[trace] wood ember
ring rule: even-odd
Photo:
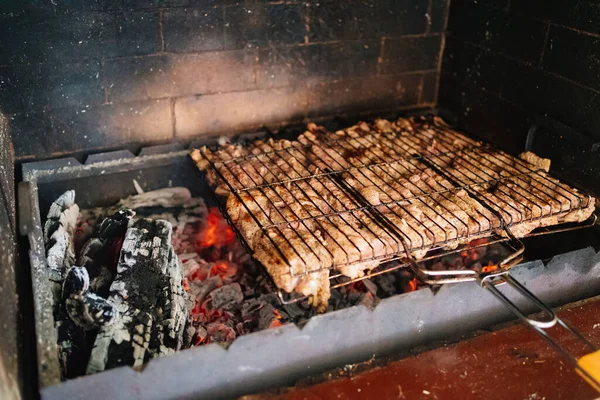
[[[92,292],[106,296],[116,273],[116,266],[122,243],[129,221],[135,216],[135,212],[129,209],[123,209],[116,212],[111,216],[103,220],[98,229],[96,236],[91,238],[84,244],[82,249],[78,258],[78,264],[86,269],[91,278],[90,285]]]
[[[110,295],[108,300],[116,306],[121,316],[113,325],[102,327],[98,333],[87,368],[88,374],[123,365],[139,367],[152,358],[173,353],[181,348],[183,341],[183,335],[188,315],[180,265],[171,243],[172,226],[168,221],[159,220],[140,219],[130,222],[122,247],[115,279],[110,288]]]
[[[244,298],[241,287],[238,283],[234,283],[229,285],[223,286],[219,288],[212,291],[210,295],[210,298],[212,302],[212,306],[217,309],[230,310],[234,308],[243,302]]]
[[[57,306],[60,302],[62,283],[67,270],[74,264],[75,258],[75,252],[73,244],[73,237],[79,213],[79,208],[75,202],[75,191],[69,190],[64,193],[51,204],[44,227],[44,238],[46,249],[46,255],[49,278],[53,283],[53,292],[55,308],[55,314],[57,311]]]
[[[86,331],[110,325],[118,318],[118,313],[114,305],[105,299],[90,291],[90,279],[86,268],[74,266],[69,269],[66,276],[63,287],[63,300],[68,314],[71,320],[79,327]]]

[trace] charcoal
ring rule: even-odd
[[[184,331],[182,342],[182,349],[185,349],[190,347],[192,343],[192,341],[196,332],[196,328],[192,325],[188,325]]]
[[[115,307],[105,299],[93,293],[87,293],[83,295],[74,295],[66,299],[66,308],[70,318],[73,322],[84,330],[90,330],[113,324],[118,319],[118,313]]]
[[[361,281],[367,289],[372,295],[376,295],[377,291],[377,285],[370,280],[369,279],[365,279]]]
[[[212,308],[217,309],[231,310],[235,308],[244,301],[244,296],[241,287],[238,283],[233,283],[214,290],[210,293],[210,297],[212,301]]]
[[[208,334],[207,330],[203,327],[201,326],[199,326],[195,328],[195,335],[196,339],[203,342],[207,339],[208,335]]]
[[[54,313],[57,314],[62,290],[62,283],[67,271],[75,262],[75,253],[73,243],[73,238],[79,212],[79,208],[75,202],[75,193],[72,189],[64,193],[51,204],[44,227],[44,239],[46,250],[46,255],[49,278],[53,283]]]
[[[97,275],[91,279],[90,284],[90,289],[91,291],[100,295],[107,295],[111,284],[114,279],[113,273],[109,267],[105,265],[102,265],[98,267]]]
[[[361,297],[359,304],[365,306],[369,308],[374,308],[377,303],[376,297],[369,292],[368,292]]]
[[[308,318],[306,310],[302,308],[299,304],[295,303],[291,303],[293,304],[285,305],[281,305],[282,308],[289,317],[293,320],[297,320],[301,318]],[[308,311],[311,312],[313,311]]]
[[[247,331],[243,322],[238,322],[236,325],[236,331],[239,336],[243,335],[247,333]]]
[[[383,274],[375,277],[374,280],[381,291],[384,295],[389,296],[393,295],[397,293],[396,284],[396,279],[394,273],[386,273],[388,274]]]
[[[135,216],[135,212],[129,209],[123,209],[118,211],[111,216],[104,219],[101,223],[98,230],[97,237],[91,238],[82,248],[78,261],[78,265],[85,267],[93,277],[94,272],[100,265],[113,264],[116,260],[110,259],[112,247],[120,244],[126,229],[130,220]]]
[[[67,298],[73,295],[82,294],[88,291],[90,285],[90,281],[88,273],[86,269],[82,267],[73,266],[69,269],[66,275],[63,285],[62,294],[63,292],[63,298]]]
[[[104,244],[99,238],[90,238],[83,246],[77,263],[81,266],[89,270],[93,268],[94,261],[94,257],[102,251]]]
[[[90,285],[89,275],[85,268],[74,266],[69,269],[65,278],[63,286],[63,299],[65,308],[70,318],[77,326],[86,331],[110,325],[118,318],[118,313],[114,305],[110,304],[107,300],[89,291]]]
[[[59,361],[62,367],[63,376],[67,376],[72,369],[73,359],[77,357],[77,349],[84,346],[85,332],[70,320],[62,298],[63,282],[68,269],[75,263],[75,252],[73,244],[74,233],[79,213],[79,209],[75,201],[75,193],[72,189],[64,193],[51,204],[44,226],[44,240],[46,252],[47,269],[53,298],[53,313],[57,330],[59,350]]]
[[[193,273],[197,271],[201,267],[199,263],[197,262],[195,258],[191,258],[182,263],[182,272],[184,276],[188,276]]]
[[[99,226],[97,236],[89,239],[82,247],[78,260],[78,264],[87,269],[90,276],[90,288],[93,293],[103,296],[107,296],[109,288],[114,278],[116,265],[116,259],[129,221],[136,213],[126,208],[118,211],[111,216],[104,219]]]
[[[139,219],[130,221],[121,250],[115,279],[110,288],[109,301],[116,306],[121,316],[114,324],[102,327],[98,332],[87,368],[87,374],[98,372],[110,368],[126,365],[140,367],[149,360],[160,356],[173,353],[182,347],[184,332],[188,317],[186,305],[186,294],[183,288],[183,279],[178,259],[171,245],[171,224],[162,220]]]
[[[233,341],[237,336],[235,330],[231,327],[223,323],[219,322],[215,322],[207,325],[206,327],[206,331],[211,341],[220,343]]]
[[[259,311],[258,324],[258,329],[261,330],[265,329],[270,328],[275,321],[278,321],[277,317],[276,310],[273,306],[269,304],[265,304]]]
[[[202,281],[195,281],[191,282],[190,286],[190,293],[196,298],[196,302],[202,303],[207,296],[214,290],[219,287],[223,284],[221,277],[217,276],[213,276]]]

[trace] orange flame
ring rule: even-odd
[[[283,324],[279,321],[281,320],[276,319],[274,320],[270,323],[269,328],[273,328],[281,326]]]
[[[225,261],[217,261],[213,266],[211,270],[211,274],[212,276],[219,275],[223,275],[227,273],[228,267],[228,263]]]
[[[417,282],[416,278],[414,278],[408,282],[408,287],[410,292],[415,291],[417,288]]]
[[[490,261],[488,265],[483,267],[482,268],[482,272],[485,273],[489,273],[498,270],[498,265],[494,264]]]
[[[207,227],[204,233],[204,237],[200,242],[202,247],[208,247],[212,246],[216,244],[218,238],[217,233],[219,222],[219,216],[214,213],[212,208],[207,218]]]
[[[203,233],[201,233],[198,243],[200,247],[204,248],[212,246],[217,246],[221,247],[230,243],[235,239],[235,234],[229,225],[225,222],[217,208],[213,207],[209,211],[207,218],[207,226]]]

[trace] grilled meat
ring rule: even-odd
[[[322,311],[327,307],[329,295],[329,269],[334,268],[354,279],[378,265],[379,261],[407,251],[420,260],[433,247],[455,248],[458,244],[495,233],[506,235],[507,226],[515,237],[521,237],[538,227],[587,219],[594,210],[594,200],[547,175],[548,161],[529,153],[518,159],[453,131],[438,117],[432,121],[401,119],[395,121],[377,120],[372,124],[362,122],[346,129],[330,132],[311,123],[297,141],[277,140],[256,141],[246,146],[228,144],[215,152],[205,148],[194,150],[191,155],[199,169],[207,171],[208,180],[218,194],[226,197],[227,213],[253,251],[255,258],[264,265],[278,287],[288,292],[296,291],[311,297],[314,305]]]

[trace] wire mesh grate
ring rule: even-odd
[[[391,129],[362,124],[353,129],[335,133],[331,132],[304,133],[296,142],[276,141],[257,142],[245,149],[231,146],[205,156],[215,177],[212,182],[225,188],[231,195],[223,208],[238,229],[249,248],[256,250],[257,237],[264,238],[261,251],[273,252],[294,277],[325,269],[373,268],[383,261],[410,253],[417,260],[431,249],[450,248],[477,238],[488,237],[508,226],[518,235],[532,227],[559,223],[561,217],[590,206],[594,199],[562,183],[524,161],[476,141],[445,126],[422,122],[413,124],[410,130],[395,126]]]

